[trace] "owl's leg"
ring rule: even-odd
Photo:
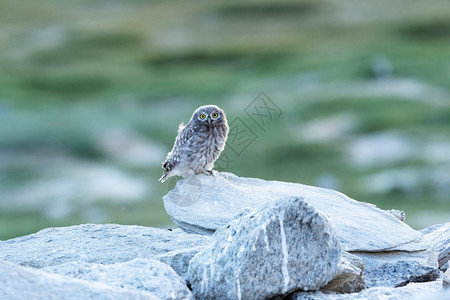
[[[216,174],[215,171],[211,170],[205,170],[197,173],[195,173],[196,175],[200,174],[204,174],[210,176],[214,176]]]

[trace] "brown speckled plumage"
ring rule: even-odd
[[[168,154],[166,159],[163,163],[164,172],[159,181],[163,182],[170,177],[176,175],[185,177],[192,174],[211,173],[214,163],[224,148],[227,138],[229,129],[225,113],[218,107],[214,105],[206,105],[198,108],[193,114],[188,124],[185,126],[180,125],[178,133],[173,148]]]

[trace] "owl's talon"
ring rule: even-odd
[[[217,172],[216,172],[213,170],[207,170],[202,173],[209,176],[215,176]]]
[[[214,176],[215,174],[213,170],[203,170],[205,171],[195,172],[194,173],[195,175],[199,175],[202,174],[210,176],[212,175]]]

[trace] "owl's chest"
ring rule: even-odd
[[[212,149],[213,150],[217,148],[220,148],[223,143],[223,139],[221,134],[220,132],[220,128],[216,128],[214,127],[210,128],[206,127],[207,128],[202,128],[196,132],[195,137],[192,141],[192,146],[199,150],[200,149],[208,150]]]

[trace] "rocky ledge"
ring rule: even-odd
[[[270,299],[406,299],[440,299],[450,297],[450,290],[445,289],[450,283],[447,267],[450,256],[450,223],[436,225],[417,232],[402,222],[404,214],[398,211],[383,211],[373,205],[356,201],[338,192],[299,184],[238,177],[229,173],[220,173],[213,176],[199,175],[180,180],[174,189],[164,197],[164,206],[180,229],[173,230],[109,224],[101,225],[88,224],[69,227],[45,229],[35,234],[0,242],[0,299]]]

